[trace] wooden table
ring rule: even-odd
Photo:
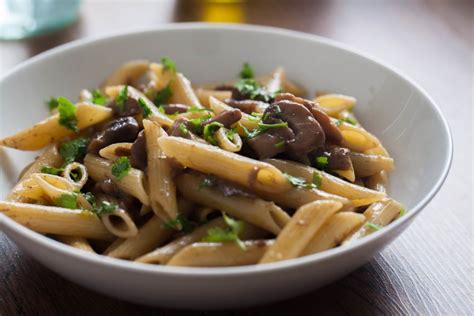
[[[342,41],[387,61],[413,78],[431,94],[441,107],[452,128],[455,146],[454,164],[444,187],[408,230],[390,246],[370,262],[347,277],[331,285],[303,296],[275,304],[241,311],[204,313],[208,315],[255,315],[292,314],[298,310],[308,315],[323,314],[423,314],[467,314],[473,311],[472,254],[473,247],[472,232],[472,121],[473,90],[472,71],[473,33],[473,2],[469,1],[349,1],[264,1],[250,0],[245,3],[225,5],[190,1],[96,1],[84,2],[81,18],[76,24],[58,33],[22,41],[0,43],[0,74],[24,60],[47,49],[78,38],[175,21],[244,21],[248,23],[271,25],[309,32]],[[147,308],[108,298],[66,281],[31,259],[0,233],[0,315],[35,314],[105,314],[124,315],[137,313],[167,315],[183,315],[187,312]]]

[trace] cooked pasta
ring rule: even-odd
[[[147,264],[198,267],[219,267],[262,264],[300,257],[347,245],[388,225],[406,212],[403,206],[388,195],[388,176],[396,164],[379,139],[364,128],[354,114],[357,104],[355,97],[334,93],[319,94],[312,101],[305,98],[306,90],[289,80],[284,67],[277,67],[271,74],[256,76],[248,63],[244,64],[237,80],[193,86],[170,57],[163,57],[160,61],[134,60],[120,66],[97,87],[80,90],[76,102],[63,97],[49,99],[51,117],[0,140],[0,145],[20,150],[44,150],[35,161],[26,167],[5,201],[0,201],[0,211],[19,223],[39,233],[49,235],[59,242],[90,253]]]

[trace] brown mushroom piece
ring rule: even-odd
[[[131,147],[131,149],[130,162],[133,168],[139,169],[143,171],[145,171],[147,167],[147,158],[146,141],[146,137],[143,129],[138,135],[138,136]]]
[[[233,86],[229,85],[219,85],[214,88],[214,90],[221,91],[228,91],[232,92],[232,99],[237,100],[243,100],[244,98],[243,96],[237,88]]]
[[[331,146],[324,149],[320,149],[313,152],[309,154],[311,160],[313,163],[316,159],[316,157],[325,157],[328,159],[328,163],[325,168],[329,170],[347,170],[351,168],[352,164],[350,156],[350,151],[346,148],[341,147],[337,146]]]
[[[173,136],[180,137],[188,139],[192,139],[192,135],[190,131],[189,130],[189,126],[190,122],[187,118],[180,117],[175,120],[172,125],[168,130],[168,134],[169,136]]]
[[[107,105],[112,108],[114,116],[121,117],[123,117],[134,116],[142,113],[142,110],[138,103],[138,101],[133,98],[130,97],[129,96],[125,102],[124,101],[123,108],[118,107],[115,100],[112,101]]]
[[[241,100],[227,99],[223,102],[230,106],[238,109],[245,113],[250,114],[254,112],[259,112],[257,113],[263,112],[261,111],[265,109],[270,105],[267,103],[262,101],[250,100]]]
[[[238,109],[231,109],[233,110],[228,110],[224,111],[209,119],[201,123],[201,126],[204,126],[216,122],[220,123],[224,125],[224,127],[229,128],[234,124],[238,122],[241,119],[242,115],[241,111]]]
[[[136,138],[139,132],[139,125],[137,121],[132,117],[123,117],[112,121],[105,126],[103,130],[94,137],[91,141],[87,149],[87,153],[98,154],[101,149],[111,144],[122,142],[133,142]]]
[[[325,134],[321,126],[306,107],[298,103],[287,100],[281,100],[270,105],[265,112],[263,116],[264,118],[263,122],[272,124],[279,120],[287,122],[289,127],[295,135],[295,138],[287,143],[288,151],[294,155],[304,155],[324,145],[325,143]]]
[[[170,104],[162,105],[166,114],[168,115],[172,115],[178,113],[186,113],[189,107],[187,105],[175,103],[176,104]]]
[[[287,149],[286,145],[289,141],[293,141],[295,139],[295,135],[291,129],[287,127],[279,127],[277,128],[273,128],[264,133],[249,139],[247,143],[252,149],[260,160],[270,158],[282,153]]]
[[[317,104],[308,100],[295,96],[289,93],[283,93],[275,96],[275,101],[288,100],[298,103],[306,107],[311,112],[313,116],[318,122],[324,130],[326,138],[332,142],[336,144],[340,144],[343,140],[343,136],[337,127],[331,121],[330,117],[324,112],[318,108]]]

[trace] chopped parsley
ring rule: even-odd
[[[316,165],[318,169],[322,169],[326,168],[329,163],[328,158],[329,157],[323,156],[316,156],[315,159]]]
[[[376,231],[380,230],[382,227],[380,225],[373,223],[369,221],[367,221],[364,226],[371,229],[371,230]]]
[[[284,140],[282,140],[274,144],[275,149],[276,148],[280,148],[279,149],[284,147],[286,143],[286,141]]]
[[[203,123],[211,118],[211,115],[205,115],[199,118],[192,119],[189,121],[191,125],[191,127],[190,127],[195,134],[202,134],[203,132],[204,126],[203,128]]]
[[[190,221],[180,214],[177,218],[173,219],[171,219],[161,225],[162,228],[169,229],[173,229],[178,230],[178,227],[181,227],[181,231],[185,233],[189,233],[193,231],[195,227],[196,228],[197,224],[191,221]]]
[[[199,186],[199,190],[200,189],[208,187],[211,187],[215,185],[215,179],[211,177],[206,177],[200,182]]]
[[[404,216],[406,214],[406,210],[403,206],[400,210],[399,215],[399,217]]]
[[[284,175],[292,186],[300,188],[312,189],[319,188],[321,184],[321,176],[316,172],[313,173],[313,178],[311,183],[307,183],[305,179],[300,177],[292,176],[286,173],[284,173]]]
[[[156,93],[154,100],[154,102],[157,106],[158,105],[166,104],[170,97],[173,95],[170,85],[168,84],[166,87]]]
[[[82,173],[80,169],[73,169],[75,170],[71,170],[70,175],[71,179],[75,182],[78,182],[82,177]]]
[[[261,101],[268,102],[272,100],[275,94],[269,92],[256,81],[253,79],[242,79],[236,83],[235,86],[241,94],[248,98],[255,100],[259,100]]]
[[[66,128],[76,132],[78,131],[77,123],[76,110],[76,106],[70,101],[66,98],[61,96],[57,98],[58,105],[59,119],[59,124],[65,127]]]
[[[202,108],[197,107],[197,106],[194,105],[190,107],[187,110],[188,114],[190,112],[196,112],[211,111],[210,109]]]
[[[84,198],[92,205],[95,205],[96,199],[95,201],[95,196],[90,192],[88,192],[83,194]]]
[[[188,129],[184,123],[182,123],[179,125],[179,129],[181,133],[185,136],[189,134],[190,133]]]
[[[85,155],[89,141],[87,138],[80,137],[76,139],[63,143],[60,147],[59,151],[64,160],[64,164],[68,164],[73,162],[78,159],[82,158]]]
[[[320,173],[321,172],[314,171],[313,174],[312,180],[312,184],[314,184],[316,188],[320,188],[322,183],[322,177]]]
[[[234,142],[236,134],[237,134],[236,130],[234,128],[227,130],[225,133],[225,134],[227,138],[228,139],[232,142]]]
[[[288,125],[288,123],[286,122],[283,122],[279,123],[275,123],[271,124],[263,123],[258,123],[258,126],[261,132],[267,131],[268,130],[272,128],[287,127]]]
[[[144,99],[140,97],[138,100],[138,104],[142,109],[143,113],[143,117],[146,118],[152,114],[152,112],[150,108],[147,104]]]
[[[117,205],[114,204],[107,201],[102,201],[100,204],[100,205],[93,204],[92,213],[93,213],[98,216],[101,217],[101,216],[109,214],[113,212],[117,209]]]
[[[223,212],[223,216],[225,223],[229,226],[225,228],[216,227],[212,228],[207,231],[207,235],[201,240],[208,242],[236,242],[242,250],[246,250],[244,242],[239,238],[239,234],[243,233],[244,227],[244,222],[242,221],[236,220],[229,217]]]
[[[336,126],[339,126],[344,122],[348,123],[352,125],[356,125],[358,124],[357,120],[351,117],[344,117],[346,118],[342,118],[338,120],[337,119]]]
[[[94,104],[101,105],[105,105],[107,102],[107,98],[102,94],[100,90],[96,89],[95,88],[92,92],[92,103]]]
[[[168,57],[164,57],[162,58],[161,59],[161,64],[163,65],[163,69],[166,70],[173,71],[171,72],[175,72],[177,71],[176,64],[174,60]]]
[[[72,209],[77,209],[77,193],[73,193],[75,192],[68,194],[63,194],[58,198],[56,199],[55,204],[55,205],[63,208]]]
[[[244,63],[242,67],[242,69],[239,74],[240,78],[243,79],[251,79],[254,77],[254,73],[253,70],[249,64],[250,63]]]
[[[49,174],[58,176],[59,175],[64,171],[64,168],[57,168],[46,165],[41,168],[41,173]]]
[[[203,135],[204,139],[209,143],[213,145],[217,145],[218,144],[215,134],[220,128],[224,126],[222,123],[217,122],[213,122],[204,126]]]
[[[129,172],[131,169],[131,165],[128,157],[124,156],[123,156],[119,158],[118,158],[112,167],[112,173],[118,180],[122,180],[125,176],[127,176]]]
[[[128,87],[126,84],[120,91],[115,100],[115,103],[120,112],[123,112],[124,110],[125,103],[128,99]]]
[[[46,99],[46,104],[51,111],[57,108],[59,105],[57,98],[51,97],[47,100]]]

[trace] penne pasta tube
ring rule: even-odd
[[[53,234],[88,238],[102,240],[111,240],[115,237],[107,230],[98,217],[91,213],[81,210],[72,210],[63,208],[23,203],[0,201],[0,212],[17,222],[37,232],[45,234]]]
[[[48,145],[59,141],[68,136],[73,136],[75,132],[63,126],[59,123],[59,114],[55,114],[36,124],[13,135],[0,140],[0,145],[16,149],[30,151],[38,150]],[[107,107],[84,103],[77,103],[76,108],[77,128],[81,130],[106,120],[112,117],[112,110]]]
[[[385,193],[387,192],[388,179],[388,175],[386,171],[381,171],[367,178],[365,182],[366,186],[371,189],[377,191]]]
[[[279,92],[283,90],[283,84],[286,78],[286,74],[284,68],[280,67],[278,67],[272,74],[270,80],[266,83],[265,87],[267,91],[271,93],[275,93]]]
[[[96,253],[95,252],[88,241],[88,240],[82,237],[64,236],[57,236],[56,239],[61,242],[75,248],[80,249],[87,252],[94,253]]]
[[[117,85],[130,85],[136,83],[140,77],[146,73],[149,68],[149,62],[146,60],[133,60],[123,64],[118,68],[101,84],[101,88],[103,89],[108,86]]]
[[[9,194],[6,201],[19,202],[39,202],[44,200],[44,193],[42,189],[38,184],[33,178],[30,177],[18,182]]]
[[[338,115],[339,113],[343,111],[352,109],[356,102],[356,100],[354,97],[338,94],[324,94],[326,95],[319,96],[314,99],[314,102],[318,104],[319,108],[324,111],[328,115],[333,117]]]
[[[63,162],[63,158],[59,153],[57,145],[54,144],[46,148],[44,152],[39,155],[35,160],[27,169],[23,171],[19,180],[23,180],[27,178],[32,174],[41,172],[41,169],[45,166],[59,167]]]
[[[380,200],[386,196],[383,192],[379,192],[356,185],[347,182],[331,175],[327,173],[314,168],[290,161],[275,159],[264,160],[273,165],[282,171],[294,176],[303,178],[308,183],[312,183],[315,172],[321,180],[320,189],[326,192],[347,198],[351,200],[358,199],[378,198]]]
[[[355,174],[359,177],[366,177],[371,176],[381,171],[391,172],[394,168],[394,162],[392,158],[387,157],[379,155],[369,155],[358,153],[351,152],[350,155],[351,160],[354,167]]]
[[[177,186],[180,192],[185,198],[202,205],[209,207],[216,208],[237,218],[248,222],[256,226],[260,227],[277,235],[285,225],[289,222],[290,218],[283,210],[272,202],[265,201],[260,199],[236,195],[230,196],[226,196],[216,188],[210,187],[202,187],[201,184],[205,177],[189,174],[183,174],[176,179]]]
[[[380,141],[373,135],[361,127],[357,126],[344,122],[339,122],[333,119],[333,121],[338,127],[343,137],[343,141],[341,142],[341,146],[357,152],[363,152],[371,149],[376,147],[380,145]]]
[[[381,201],[374,203],[368,208],[364,211],[363,215],[365,216],[365,224],[346,238],[343,243],[344,245],[348,244],[369,234],[387,225],[394,220],[399,216],[403,208],[403,206],[395,200],[387,198]]]
[[[170,162],[166,157],[158,141],[162,137],[166,137],[167,135],[165,131],[154,122],[147,120],[143,120],[144,130],[145,130],[148,165],[147,173],[148,179],[150,202],[152,208],[156,215],[164,220],[173,219],[178,216],[178,212],[176,196],[176,187],[173,178],[173,171]]]
[[[101,220],[108,231],[114,235],[120,238],[128,238],[136,236],[138,232],[138,230],[135,224],[128,213],[122,209],[117,209],[111,213],[107,214],[101,216]]]
[[[330,216],[334,214],[341,209],[343,205],[339,202],[333,201],[314,201],[299,208],[292,217],[290,221],[277,237],[275,242],[267,251],[259,262],[260,264],[274,262],[299,257],[313,237],[320,229]]]
[[[210,98],[209,96],[209,103],[210,107],[214,112],[216,115],[222,112],[230,110],[234,110],[234,108],[215,98],[211,96]],[[239,122],[239,123],[250,131],[256,129],[258,126],[257,120],[249,114],[242,112],[242,116]]]
[[[387,150],[380,144],[376,147],[372,148],[365,151],[364,150],[364,154],[369,155],[378,155],[386,157],[390,157],[390,156]]]
[[[140,228],[135,236],[125,239],[120,238],[110,245],[108,249],[103,254],[111,257],[129,260],[133,260],[151,251],[165,242],[173,234],[173,230],[162,227],[164,222],[158,216],[154,216],[149,220]]]
[[[150,82],[149,86],[155,90],[161,90],[167,87],[170,82],[170,81],[174,79],[176,74],[175,71],[171,71],[167,69],[164,68],[162,64],[156,63],[151,63],[150,66],[150,73],[149,71]]]
[[[172,266],[210,267],[215,267],[238,266],[256,264],[260,260],[263,255],[274,242],[273,240],[252,240],[243,242],[247,250],[243,250],[235,243],[210,243],[202,242],[194,243],[184,248],[171,258],[167,265]]]
[[[178,252],[185,247],[195,242],[199,242],[206,236],[209,229],[217,227],[224,228],[227,226],[222,216],[213,220],[208,223],[198,227],[190,233],[183,236],[151,252],[136,259],[137,262],[156,264],[165,264]]]
[[[220,214],[221,212],[213,208],[209,207],[200,207],[191,215],[199,222],[205,222],[210,220],[214,214]]]
[[[115,143],[101,149],[99,152],[99,155],[104,158],[111,161],[115,161],[116,160],[122,156],[130,156],[123,153],[126,153],[131,152],[132,143]]]
[[[72,183],[75,188],[80,190],[86,183],[88,179],[88,173],[86,168],[84,165],[77,162],[73,162],[65,166],[63,173],[63,177],[71,183]]]
[[[242,146],[242,141],[241,137],[237,134],[236,133],[232,134],[232,140],[228,137],[227,133],[230,131],[222,126],[215,134],[219,147],[227,151],[232,152],[237,152],[241,150]]]
[[[210,106],[209,101],[209,97],[211,96],[223,102],[224,100],[229,99],[233,96],[231,91],[219,90],[214,90],[199,88],[194,91],[195,92],[199,100],[203,106],[209,108]]]
[[[252,189],[257,189],[264,192],[281,192],[288,191],[291,187],[286,178],[279,170],[270,164],[252,159],[233,153],[226,151],[214,146],[200,143],[187,139],[176,137],[161,137],[158,141],[159,145],[167,157],[175,159],[181,164],[204,173],[208,173],[239,184]],[[229,172],[229,170],[234,170],[237,172]]]
[[[132,168],[129,172],[123,179],[119,180],[113,176],[112,171],[111,171],[113,163],[107,160],[94,155],[88,154],[84,159],[84,164],[89,172],[89,176],[95,181],[101,181],[109,179],[112,179],[117,186],[123,191],[139,199],[142,204],[150,205],[149,196],[147,192],[144,173],[137,169]]]
[[[170,103],[178,103],[199,108],[203,108],[191,85],[190,81],[181,73],[176,73],[176,77],[170,81],[170,87],[172,91],[172,94],[170,99]]]
[[[354,168],[351,162],[350,168],[346,170],[333,170],[333,172],[346,179],[351,182],[354,182],[356,178],[356,176]]]
[[[136,100],[142,99],[147,106],[151,113],[149,119],[156,121],[161,125],[168,127],[173,124],[173,120],[169,118],[166,114],[160,112],[156,105],[151,101],[141,92],[133,87],[127,86],[128,97],[132,98]],[[105,92],[109,97],[116,98],[120,92],[125,86],[123,85],[119,85],[117,86],[112,86],[105,88]]]
[[[352,212],[340,212],[333,215],[328,219],[317,233],[313,237],[303,251],[301,255],[307,255],[323,251],[337,246],[353,231],[358,228],[364,223],[365,219],[364,215]]]

